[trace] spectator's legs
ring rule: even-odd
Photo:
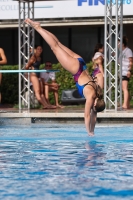
[[[57,108],[64,108],[64,106],[60,105],[58,101],[58,91],[56,90],[52,92],[54,93],[55,104]]]
[[[31,82],[32,82],[35,94],[35,95],[37,99],[43,106],[43,108],[56,108],[56,107],[48,105],[44,97],[43,99],[41,95],[40,92],[41,94],[40,90],[40,86],[38,78],[35,74],[31,74],[30,79],[31,77]]]
[[[129,107],[129,96],[128,85],[128,81],[124,80],[123,79],[122,84],[123,95],[124,97],[123,106],[122,107],[126,109],[130,108]]]
[[[40,93],[42,96],[43,92],[43,84],[42,79],[39,80],[40,86]]]
[[[59,88],[58,83],[56,87],[56,85],[54,85],[50,84],[52,85],[48,84],[50,85],[46,84],[45,87],[45,97],[48,104],[50,104],[49,99],[49,92],[53,92],[55,101],[55,104],[57,108],[64,108],[64,106],[60,105],[58,101],[58,88]]]
[[[43,87],[45,87],[45,97],[48,104],[50,104],[49,99],[49,86],[47,84]]]
[[[130,101],[131,97],[129,91],[128,92],[129,96],[128,101],[128,108],[130,108]]]
[[[58,91],[53,91],[54,94],[55,104],[57,107],[59,105],[58,100]]]
[[[42,101],[47,103],[45,104],[49,104],[47,105],[54,107],[52,108],[56,108],[57,107],[53,106],[49,103],[48,103],[46,98],[45,97],[44,91],[46,91],[44,89],[42,80],[39,81],[40,85],[40,91],[41,99],[44,100]]]

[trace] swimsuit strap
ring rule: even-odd
[[[96,97],[97,95],[97,85],[95,79],[97,78],[95,77],[94,76],[93,80],[91,80],[85,84],[84,83],[84,88],[87,84],[88,85],[92,86],[96,93]],[[95,84],[96,85],[96,89],[92,84],[88,84],[91,83],[91,82]]]

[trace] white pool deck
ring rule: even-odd
[[[15,108],[5,108],[7,107],[0,108],[0,124],[6,123],[7,125],[10,121],[10,124],[15,122],[15,120],[17,121],[16,123],[20,124],[35,123],[36,121],[45,122],[49,122],[47,121],[54,122],[70,122],[84,122],[84,108],[70,107],[66,106],[65,108],[61,109],[28,109],[24,109],[20,110]],[[118,123],[122,124],[126,123],[133,124],[133,109],[128,109],[130,110],[116,110],[118,111],[112,110],[106,110],[97,114],[97,122],[100,123],[109,123],[107,124],[114,123]]]

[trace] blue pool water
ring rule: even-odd
[[[46,200],[94,200],[120,200],[124,199],[129,200],[133,200],[133,126],[96,127],[95,133],[95,137],[88,137],[84,125],[50,125],[34,124],[31,126],[23,126],[19,127],[15,126],[0,126],[0,178],[1,182],[0,187],[0,200]]]

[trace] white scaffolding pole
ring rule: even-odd
[[[34,30],[32,27],[25,25],[24,21],[27,17],[28,18],[34,19],[34,1],[31,2],[30,0],[29,1],[19,0],[19,70],[24,69],[30,57],[31,51],[30,53],[30,49],[34,50]],[[30,86],[30,80],[29,73],[27,73],[28,76],[23,75],[25,74],[19,73],[19,109],[25,108],[30,108],[30,91],[31,93]],[[28,99],[27,96],[27,92],[28,94]]]
[[[118,106],[122,107],[122,93],[121,84],[122,80],[121,71],[121,59],[118,59],[119,55],[122,55],[122,47],[123,27],[123,0],[105,0],[105,13],[104,42],[104,52],[105,57],[104,62],[104,98],[106,105],[106,110],[110,110],[113,109],[117,110]],[[120,39],[120,52],[118,52],[118,39]]]

